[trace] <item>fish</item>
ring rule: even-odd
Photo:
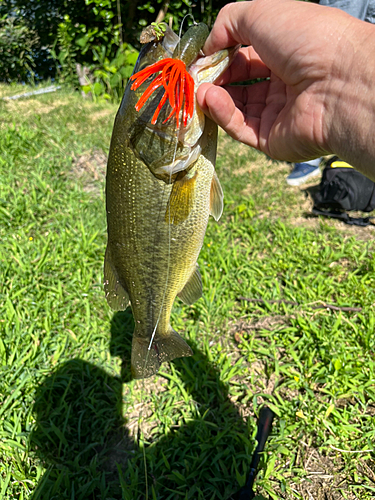
[[[131,305],[135,326],[132,339],[131,370],[134,379],[147,378],[157,373],[162,363],[180,357],[192,356],[192,349],[170,325],[172,306],[177,296],[186,304],[191,305],[202,296],[202,281],[197,262],[210,214],[218,221],[223,211],[223,192],[215,170],[217,142],[217,125],[205,116],[195,100],[196,89],[203,82],[214,82],[229,66],[238,48],[224,50],[207,57],[203,56],[202,48],[209,33],[207,26],[202,23],[190,27],[181,39],[163,22],[161,30],[155,31],[153,26],[147,28],[143,38],[147,41],[141,50],[115,119],[108,160],[106,178],[106,207],[108,236],[104,265],[104,289],[108,304],[115,311],[124,310]]]

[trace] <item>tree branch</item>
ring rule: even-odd
[[[156,18],[155,22],[158,23],[159,23],[164,20],[165,17],[167,13],[169,5],[169,0],[166,0],[164,3],[163,7],[160,10]]]

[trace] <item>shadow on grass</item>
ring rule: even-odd
[[[122,384],[130,381],[130,359],[133,324],[132,314],[129,310],[114,314],[111,323],[111,354],[122,359],[121,377],[114,377],[85,360],[75,359],[62,364],[43,383],[38,389],[34,406],[36,421],[35,429],[30,438],[31,448],[35,451],[47,469],[30,500],[72,499],[77,500],[99,499],[103,500],[144,499],[146,491],[143,452],[130,436],[126,426],[127,420],[122,407]],[[251,426],[247,426],[228,397],[227,387],[220,379],[220,372],[196,346],[192,345],[195,356],[174,361],[174,368],[183,382],[184,388],[196,410],[193,418],[145,448],[148,471],[149,499],[219,499],[230,500],[239,487],[235,474],[247,474],[254,445]]]

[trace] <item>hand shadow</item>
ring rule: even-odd
[[[63,499],[86,500],[99,500],[144,499],[146,488],[143,453],[129,434],[122,406],[122,384],[130,382],[131,337],[134,325],[131,313],[129,308],[126,312],[115,313],[111,321],[111,336],[110,351],[113,356],[118,356],[122,359],[121,377],[114,377],[87,361],[75,359],[62,364],[44,380],[37,392],[33,411],[36,416],[36,423],[30,438],[31,449],[35,451],[47,469],[30,500],[59,500]],[[166,499],[234,499],[239,488],[236,474],[247,475],[252,453],[255,447],[252,424],[247,425],[228,396],[227,384],[220,380],[220,371],[209,361],[209,357],[190,342],[194,356],[173,361],[174,370],[183,383],[183,388],[188,397],[188,403],[180,402],[189,406],[189,420],[145,448],[149,494],[149,498]],[[155,478],[151,464],[163,463],[163,474]],[[238,470],[242,461],[246,463],[247,470]]]

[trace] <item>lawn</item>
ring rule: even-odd
[[[195,356],[163,365],[160,374],[144,381],[130,380],[130,355],[133,320],[129,310],[113,314],[105,302],[102,271],[106,237],[104,189],[105,166],[116,105],[84,101],[79,94],[62,89],[57,93],[0,103],[0,500],[121,499],[230,500],[246,480],[255,445],[256,419],[263,403],[275,412],[274,426],[262,458],[256,482],[257,499],[304,499],[308,500],[367,499],[375,498],[375,350],[374,327],[375,280],[374,227],[356,228],[309,216],[311,204],[304,189],[288,187],[284,181],[290,166],[272,161],[220,133],[216,168],[225,193],[224,213],[218,224],[211,219],[199,260],[205,296],[189,308],[176,299],[171,324],[189,343]],[[23,90],[0,86],[0,98]],[[353,309],[349,311],[328,309],[324,304]]]

